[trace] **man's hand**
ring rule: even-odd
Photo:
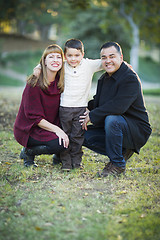
[[[80,116],[80,118],[79,122],[81,122],[82,127],[83,131],[85,129],[87,132],[87,123],[90,122],[89,113],[89,111],[86,107],[86,111],[83,116]]]

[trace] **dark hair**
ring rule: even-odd
[[[100,50],[105,49],[103,48],[108,48],[114,46],[120,54],[122,54],[122,50],[120,45],[116,42],[105,42],[107,43],[103,44]]]
[[[68,48],[74,48],[81,51],[83,54],[84,52],[84,46],[81,40],[77,39],[70,39],[66,41],[64,49],[64,54],[65,54]]]

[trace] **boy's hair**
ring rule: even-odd
[[[65,54],[68,48],[74,48],[81,51],[83,55],[84,51],[84,46],[81,40],[77,39],[73,39],[75,38],[71,39],[70,39],[66,41],[64,48],[64,54]]]
[[[116,42],[105,42],[107,43],[103,44],[100,50],[100,51],[105,48],[108,48],[114,46],[121,55],[122,55],[122,50],[120,45]]]

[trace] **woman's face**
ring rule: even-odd
[[[57,72],[62,68],[63,61],[62,63],[62,57],[60,53],[50,53],[46,56],[45,63],[46,66],[50,71]]]

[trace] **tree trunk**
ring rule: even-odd
[[[139,35],[139,29],[137,25],[136,25],[133,21],[131,25],[132,29],[133,41],[130,52],[130,63],[135,71],[138,72],[139,60],[139,42],[140,44]]]
[[[46,41],[44,40],[48,40],[49,33],[50,25],[44,25],[46,26],[40,25],[38,25],[38,29],[40,33],[41,40]]]
[[[137,26],[133,19],[132,13],[126,14],[125,10],[125,6],[124,2],[121,2],[119,11],[122,16],[127,20],[130,25],[132,29],[132,34],[133,38],[130,54],[130,63],[135,71],[137,72],[138,71],[139,59],[139,42],[140,44],[139,35],[139,29],[138,24]]]
[[[26,28],[26,22],[22,20],[17,20],[17,32],[22,35],[24,36],[26,32],[25,30]]]

